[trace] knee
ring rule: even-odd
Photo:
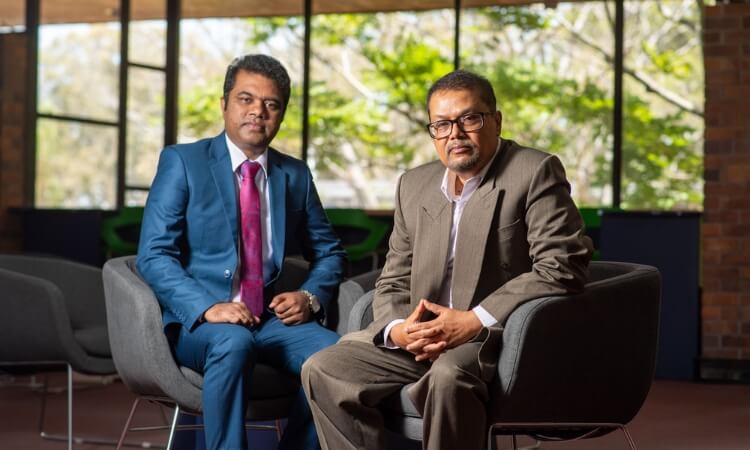
[[[337,343],[340,337],[337,333],[327,329],[323,329],[313,341],[311,345],[313,350],[312,354],[316,353]]]
[[[240,370],[253,364],[255,359],[255,355],[253,350],[254,344],[252,333],[244,327],[233,325],[227,325],[221,332],[217,333],[212,340],[207,360],[207,365],[213,362],[221,364],[223,370],[230,370],[235,369]]]
[[[316,353],[307,358],[306,360],[302,365],[300,375],[302,384],[307,392],[314,382],[312,380],[316,375],[318,371],[319,365],[320,353]]]

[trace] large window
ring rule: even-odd
[[[397,177],[406,169],[436,158],[431,141],[424,127],[428,120],[424,101],[431,81],[453,69],[453,30],[455,18],[452,8],[425,12],[407,12],[364,14],[334,14],[314,16],[312,21],[309,162],[314,171],[322,200],[326,206],[378,208],[392,208]]]
[[[631,209],[702,209],[703,187],[704,78],[701,43],[701,15],[699,3],[694,0],[678,0],[642,1],[625,1],[625,30],[623,140],[622,206]]]
[[[42,0],[39,44],[36,206],[110,208],[144,203],[160,151],[170,138],[166,116],[177,107],[177,142],[188,142],[218,134],[223,128],[220,102],[224,72],[232,58],[246,53],[266,53],[279,58],[292,77],[292,100],[273,147],[297,157],[307,157],[326,207],[392,208],[396,179],[405,170],[435,158],[433,146],[423,126],[427,121],[424,101],[429,84],[454,68],[457,32],[460,66],[486,75],[494,85],[504,118],[502,137],[558,154],[566,167],[576,201],[582,206],[610,206],[619,188],[623,207],[631,209],[700,209],[702,201],[703,80],[699,2],[692,0],[625,0],[624,83],[620,185],[613,187],[615,112],[615,1],[538,2],[516,6],[487,6],[484,0],[464,0],[457,31],[455,1],[433,0],[427,10],[377,12],[378,2],[370,2],[366,12],[360,4],[313,0],[309,31],[305,30],[304,1],[279,3],[181,0],[179,49],[167,43],[167,1],[131,0],[126,89],[120,94],[120,0],[90,0],[75,2],[75,12],[84,24],[60,24],[53,19],[66,15],[59,2]],[[169,104],[167,95],[174,86],[166,55],[179,51],[178,99]],[[405,0],[401,8],[428,8],[423,3]],[[303,110],[304,79],[308,90],[307,116]],[[119,108],[120,95],[127,103],[125,114]],[[309,73],[304,73],[306,56],[309,60]]]
[[[559,3],[554,9],[541,4],[515,7],[498,6],[463,10],[461,17],[461,66],[488,76],[495,89],[499,108],[504,114],[502,137],[559,155],[565,166],[578,205],[606,205],[612,201],[611,179],[613,87],[613,70],[611,62],[614,36],[609,19],[611,15],[604,2]],[[587,42],[595,42],[603,49],[601,53],[589,47]]]
[[[263,53],[275,56],[288,70],[292,83],[292,92],[289,106],[279,133],[272,143],[273,147],[283,152],[299,158],[302,153],[301,135],[302,123],[302,60],[303,21],[301,17],[278,17],[234,19],[186,19],[181,22],[180,77],[178,142],[188,142],[216,135],[224,129],[220,101],[223,94],[223,81],[226,69],[233,58],[250,53]]]
[[[38,49],[37,131],[35,201],[36,207],[99,208],[116,208],[117,121],[119,80],[118,76],[120,31],[116,16],[112,17],[112,9],[106,8],[105,2],[91,0],[77,2],[77,8],[111,18],[111,22],[68,24],[51,23],[60,17],[59,1],[45,0],[40,2],[41,18]]]
[[[131,11],[129,27],[127,75],[125,167],[124,200],[126,206],[144,205],[148,190],[155,173],[159,150],[165,143],[166,51],[166,1],[140,0],[130,0]]]

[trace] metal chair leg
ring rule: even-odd
[[[636,446],[626,426],[624,425],[619,425],[620,429],[622,430],[629,445],[631,450],[637,450]]]
[[[73,441],[77,444],[87,444],[115,446],[119,449],[123,446],[145,448],[154,447],[154,445],[148,441],[138,442],[128,442],[117,440],[92,437],[81,437],[73,435],[73,372],[72,367],[67,363],[67,435],[60,435],[48,433],[44,430],[44,425],[46,414],[46,398],[48,394],[48,379],[46,375],[44,377],[39,424],[39,434],[43,439],[55,441],[67,441],[68,445],[68,450],[73,450]],[[134,407],[130,412],[134,414]],[[129,421],[133,419],[130,416]]]
[[[72,367],[66,363],[67,369],[67,436],[49,434],[44,431],[44,420],[46,416],[46,399],[48,392],[48,379],[46,373],[44,378],[39,423],[39,433],[41,438],[49,440],[67,441],[68,445],[68,450],[72,450],[73,437],[72,428],[73,417],[72,416],[72,405],[73,401],[72,396]]]
[[[175,432],[180,412],[180,407],[177,405],[175,405],[175,409],[171,425],[169,432],[168,442],[167,443],[166,450],[171,450]]]
[[[277,441],[280,441],[282,436],[282,432],[281,419],[276,419],[275,421],[275,425],[277,437]]]
[[[121,449],[126,436],[138,405],[140,400],[141,399],[137,397],[134,401],[127,419],[122,431],[119,439],[117,442],[116,450],[120,450]]]

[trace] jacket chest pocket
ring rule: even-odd
[[[525,225],[521,219],[519,219],[509,224],[497,228],[497,248],[500,267],[505,271],[511,273],[515,273],[528,265],[528,245]]]

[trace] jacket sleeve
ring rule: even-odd
[[[186,272],[181,261],[189,256],[184,254],[180,244],[185,239],[186,227],[186,213],[190,192],[184,162],[175,148],[168,147],[161,153],[156,176],[151,187],[144,214],[137,258],[137,268],[145,280],[154,291],[162,307],[172,312],[186,328],[192,329],[205,311],[219,300],[212,297],[206,289]]]
[[[369,329],[379,333],[393,320],[406,318],[412,310],[410,303],[411,275],[413,247],[413,243],[405,221],[401,200],[402,194],[403,176],[398,180],[394,211],[394,227],[389,242],[389,249],[384,267],[381,274],[376,283],[376,288],[373,303],[374,320]]]
[[[563,166],[556,156],[548,156],[539,165],[531,179],[524,207],[524,218],[531,262],[531,270],[512,278],[479,303],[481,306],[496,318],[501,326],[512,311],[523,302],[539,297],[572,293],[582,290],[587,278],[587,268],[592,252],[591,239],[584,235],[584,227],[580,214],[571,197]]]
[[[306,167],[306,195],[305,199],[306,219],[302,232],[305,233],[305,256],[310,262],[310,271],[307,279],[300,288],[317,295],[323,309],[325,311],[335,295],[343,277],[346,260],[346,254],[340,242],[327,218],[316,189],[310,171]]]

